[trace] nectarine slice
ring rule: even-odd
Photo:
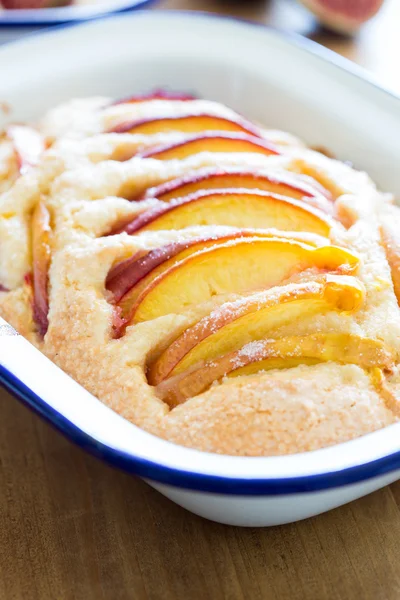
[[[177,115],[162,117],[151,117],[134,121],[125,122],[115,127],[112,131],[116,133],[126,133],[148,135],[152,135],[160,133],[176,132],[189,133],[199,133],[209,131],[226,131],[247,133],[258,137],[262,137],[260,129],[255,126],[250,122],[239,116],[235,119],[209,114],[188,114],[186,115]]]
[[[330,193],[310,177],[286,173],[273,174],[241,169],[214,169],[202,173],[195,171],[184,176],[166,182],[147,190],[141,199],[156,198],[165,202],[180,198],[201,190],[232,188],[258,189],[263,191],[270,192],[308,202],[329,213],[332,209]]]
[[[199,191],[185,197],[152,208],[140,214],[117,232],[123,231],[131,235],[138,232],[164,230],[177,230],[196,225],[223,225],[237,227],[252,227],[273,228],[285,231],[306,231],[327,237],[334,223],[326,214],[316,208],[301,201],[256,189],[251,190],[239,189],[209,190]]]
[[[273,229],[244,229],[228,230],[209,234],[196,238],[173,242],[149,251],[139,251],[132,256],[117,263],[111,268],[106,279],[106,289],[113,293],[115,303],[119,301],[126,293],[149,273],[153,274],[157,266],[162,265],[166,268],[170,266],[169,259],[174,258],[178,261],[194,252],[204,248],[203,243],[214,245],[225,241],[242,237],[278,238],[297,241],[309,246],[318,247],[329,245],[331,241],[327,238],[306,232],[286,232]]]
[[[370,371],[370,379],[377,391],[384,400],[386,405],[396,416],[400,416],[400,391],[398,385],[390,385],[390,380],[387,379],[386,375],[381,368],[376,367]]]
[[[314,248],[298,242],[274,238],[244,238],[237,240],[233,240],[198,252],[182,260],[156,278],[143,292],[137,300],[132,312],[132,319],[136,322],[146,321],[171,313],[178,313],[188,307],[208,300],[216,295],[249,291],[270,287],[294,274],[311,267],[331,271],[341,270],[350,273],[357,269],[359,259],[353,254],[341,248],[333,246]]]
[[[172,92],[167,90],[161,89],[157,89],[152,92],[145,94],[134,95],[120,99],[112,103],[112,105],[127,104],[133,104],[152,101],[156,100],[179,101],[191,101],[196,99],[196,97],[192,95],[184,93],[176,92]]]
[[[364,288],[354,277],[325,275],[319,280],[273,288],[233,302],[229,302],[217,308],[184,332],[167,348],[149,368],[148,379],[151,384],[156,385],[166,378],[186,371],[198,363],[208,361],[238,349],[250,342],[265,338],[269,332],[288,323],[296,322],[307,317],[332,311],[344,311],[349,312],[359,309],[364,297]]]
[[[275,230],[254,230],[248,229],[208,235],[202,238],[195,238],[172,243],[152,250],[143,255],[136,254],[132,257],[117,264],[110,270],[106,280],[106,289],[113,293],[114,300],[118,305],[114,327],[114,333],[117,338],[121,336],[130,320],[132,309],[138,297],[155,278],[181,260],[201,250],[229,240],[245,237],[257,237],[264,238],[279,237],[283,239],[295,239],[308,245],[316,247],[329,244],[329,240],[323,237],[291,232],[286,234]]]
[[[6,131],[8,138],[12,141],[15,151],[18,163],[19,170],[22,171],[28,167],[37,165],[41,155],[46,149],[44,138],[40,133],[31,127],[22,125],[9,125]]]
[[[48,292],[48,275],[51,258],[51,240],[50,217],[49,213],[43,202],[39,202],[35,207],[32,218],[32,248],[33,270],[33,317],[38,328],[39,334],[43,337],[47,331],[48,327],[48,311],[49,307]]]
[[[232,376],[248,375],[274,368],[283,368],[295,366],[297,361],[306,363],[334,361],[343,364],[355,364],[365,369],[378,368],[389,369],[394,366],[394,359],[388,348],[380,341],[349,334],[323,333],[319,333],[307,336],[297,336],[251,342],[240,349],[223,356],[206,364],[200,365],[194,370],[176,376],[166,380],[157,387],[158,394],[172,407],[176,406],[189,398],[197,395],[208,389],[212,383],[227,375]]]
[[[383,245],[385,249],[387,259],[390,267],[394,290],[397,300],[400,306],[400,210],[393,207],[391,214],[383,220],[381,227],[381,236]]]
[[[188,136],[182,141],[154,147],[138,152],[136,156],[144,158],[155,158],[159,160],[172,160],[176,159],[181,160],[198,153],[205,152],[225,152],[254,153],[263,154],[267,156],[280,154],[279,148],[270,142],[245,133],[221,132],[222,133],[209,132]]]

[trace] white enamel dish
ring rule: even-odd
[[[339,156],[368,171],[382,188],[400,194],[400,180],[395,169],[400,161],[400,99],[376,85],[358,68],[313,44],[255,25],[193,13],[165,12],[140,12],[43,34],[0,48],[0,99],[14,107],[9,119],[24,120],[35,118],[55,104],[73,97],[101,94],[118,97],[162,87],[178,91],[192,91],[201,96],[224,102],[257,121],[298,134],[312,144],[327,146]],[[283,457],[253,458],[214,455],[176,446],[144,432],[115,414],[62,372],[2,321],[0,325],[0,379],[4,386],[78,444],[110,463],[145,478],[151,485],[180,505],[202,516],[224,523],[248,526],[276,525],[312,516],[360,497],[400,478],[400,423],[350,442],[318,451]]]

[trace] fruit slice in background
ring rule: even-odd
[[[18,167],[21,173],[25,171],[27,167],[31,167],[37,165],[42,154],[46,148],[45,142],[43,136],[37,131],[31,127],[23,125],[9,125],[6,130],[7,137],[10,139],[14,147],[18,163]]]
[[[189,136],[180,142],[171,143],[146,149],[137,153],[135,156],[145,158],[155,158],[159,160],[172,160],[176,159],[181,160],[198,153],[205,152],[225,152],[254,153],[263,154],[267,156],[280,154],[278,147],[273,143],[244,133],[222,132],[220,133],[210,132]]]
[[[361,25],[374,16],[378,11],[382,5],[384,0],[300,0],[301,3],[314,13],[320,22],[326,27],[339,33],[351,34],[357,31]]]
[[[163,117],[151,117],[135,121],[127,122],[120,124],[111,130],[116,133],[126,133],[148,135],[152,135],[160,133],[176,132],[189,133],[197,133],[209,131],[225,131],[246,133],[258,137],[262,137],[260,129],[245,119],[238,115],[236,119],[209,114],[189,114],[183,115]]]
[[[186,93],[174,92],[163,89],[157,89],[153,91],[146,94],[142,94],[134,95],[120,99],[112,103],[112,105],[127,104],[133,104],[152,101],[156,100],[179,101],[189,101],[194,100],[197,98],[194,96]]]
[[[381,232],[381,238],[386,254],[387,259],[391,270],[391,274],[395,293],[397,300],[400,306],[400,211],[397,207],[393,207],[389,215],[382,217]]]
[[[304,202],[255,189],[249,190],[239,188],[237,189],[211,190],[199,191],[190,195],[150,209],[142,213],[127,225],[113,231],[118,234],[123,231],[131,235],[142,231],[177,230],[196,225],[218,225],[222,226],[274,228],[285,231],[306,231],[327,237],[334,223],[326,214],[314,207],[308,205]]]
[[[215,169],[203,173],[195,171],[179,178],[171,180],[149,189],[139,200],[143,199],[154,198],[167,202],[203,190],[230,188],[258,189],[290,197],[299,200],[303,199],[327,212],[331,212],[331,194],[310,177],[293,175],[284,173],[274,174],[269,174],[255,171],[239,169]]]
[[[394,364],[393,356],[382,342],[350,334],[320,333],[307,336],[284,337],[278,340],[271,339],[252,342],[237,351],[230,353],[196,369],[171,378],[160,384],[157,388],[159,395],[172,407],[208,389],[212,383],[227,375],[232,376],[248,375],[273,368],[289,368],[298,364],[314,364],[318,362],[333,361],[344,364],[355,364],[365,369],[379,368],[388,369],[392,368]]]
[[[267,239],[245,238],[232,241],[200,251],[179,262],[156,278],[144,291],[137,300],[132,312],[132,321],[137,322],[145,321],[172,313],[177,313],[191,306],[204,302],[217,295],[229,293],[237,293],[271,287],[293,275],[311,267],[329,271],[343,270],[348,274],[357,269],[359,260],[354,254],[334,246],[314,248],[298,242],[274,238]]]
[[[33,316],[38,328],[39,334],[43,337],[47,331],[48,327],[48,311],[49,307],[48,290],[48,275],[51,258],[51,240],[50,217],[49,213],[43,202],[39,202],[35,207],[32,218],[32,250],[33,272]]]

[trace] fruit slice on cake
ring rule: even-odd
[[[260,129],[242,117],[230,118],[209,114],[186,114],[186,115],[151,117],[144,119],[122,123],[111,130],[116,133],[126,133],[148,135],[152,135],[161,133],[178,132],[193,134],[209,131],[225,131],[246,133],[261,138],[262,136]]]
[[[234,189],[198,191],[188,196],[167,203],[163,203],[140,214],[129,223],[116,229],[112,233],[126,232],[130,235],[145,231],[170,230],[177,230],[196,225],[215,225],[251,228],[257,227],[268,228],[274,228],[285,231],[306,231],[327,237],[334,223],[327,215],[318,209],[301,201],[256,189],[255,190],[238,189]]]
[[[393,207],[389,215],[385,216],[382,220],[381,233],[382,242],[385,249],[387,259],[390,267],[393,284],[397,300],[400,306],[400,211],[397,207]]]
[[[359,308],[364,298],[364,288],[355,277],[328,275],[323,276],[318,280],[274,288],[222,305],[182,333],[150,366],[148,372],[148,382],[155,386],[168,377],[174,376],[190,369],[196,364],[207,362],[238,349],[248,343],[265,338],[269,332],[284,325],[331,311],[342,311],[351,312]]]
[[[39,334],[43,337],[47,331],[48,327],[48,311],[49,307],[48,290],[48,275],[51,258],[51,240],[50,217],[49,213],[45,205],[40,201],[36,206],[32,218],[32,250],[33,272],[33,317],[38,328]]]
[[[31,127],[22,125],[9,125],[6,130],[7,136],[13,144],[18,163],[18,167],[20,171],[24,171],[28,167],[34,166],[38,164],[40,157],[46,148],[43,136],[37,131]]]
[[[354,335],[335,333],[320,333],[307,336],[297,336],[263,340],[249,343],[239,350],[225,355],[208,363],[199,366],[195,369],[167,380],[160,384],[157,389],[160,396],[173,407],[198,394],[208,389],[212,383],[226,376],[248,375],[273,368],[285,368],[304,363],[309,364],[331,361],[344,364],[355,364],[365,369],[379,368],[386,369],[392,368],[394,364],[393,356],[382,342]]]
[[[296,240],[310,246],[317,247],[329,244],[329,239],[305,233],[298,233],[290,232],[286,234],[275,230],[248,230],[234,231],[227,233],[213,234],[200,238],[194,238],[171,243],[152,250],[143,255],[135,255],[115,265],[110,271],[106,280],[106,289],[112,293],[114,302],[118,305],[114,327],[115,336],[120,338],[131,318],[131,313],[137,299],[150,283],[157,277],[183,259],[197,252],[230,240],[247,237],[270,238],[279,236],[281,239]]]
[[[327,212],[331,212],[331,202],[332,198],[329,192],[318,183],[310,177],[286,173],[272,174],[248,170],[236,169],[217,169],[200,172],[195,171],[184,176],[166,182],[147,190],[141,199],[154,198],[167,202],[204,190],[235,188],[257,189],[305,201],[318,207]]]
[[[376,367],[370,371],[370,379],[378,392],[383,398],[387,407],[397,416],[400,417],[400,390],[398,382],[398,377],[395,376],[395,380],[391,382],[390,373],[386,373],[380,368]]]
[[[167,314],[180,312],[191,306],[207,301],[216,295],[249,291],[271,287],[295,274],[312,267],[325,271],[340,271],[348,274],[354,272],[357,268],[359,260],[355,255],[339,247],[327,246],[316,248],[298,242],[276,238],[244,238],[213,246],[191,255],[176,264],[152,281],[138,298],[132,310],[132,321],[137,322],[150,320]]]
[[[191,101],[196,99],[196,97],[192,95],[184,93],[170,91],[162,89],[157,89],[151,92],[144,94],[135,95],[120,99],[112,103],[112,105],[127,104],[133,104],[153,101],[157,100],[176,101],[180,102],[183,101]]]
[[[144,158],[155,158],[159,160],[181,160],[193,155],[203,152],[224,153],[238,152],[255,153],[262,154],[267,156],[280,154],[279,148],[270,142],[245,133],[215,132],[210,132],[191,135],[179,142],[157,146],[138,152],[136,156]]]

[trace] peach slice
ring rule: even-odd
[[[164,230],[177,230],[196,225],[223,225],[237,227],[252,227],[274,228],[285,231],[306,231],[327,237],[334,223],[326,214],[316,208],[294,199],[255,189],[249,190],[239,189],[209,190],[199,191],[185,197],[151,208],[135,217],[130,223],[112,232],[119,233],[123,231],[131,235],[138,232]]]
[[[47,331],[48,327],[48,311],[49,307],[48,292],[48,275],[51,258],[51,240],[50,217],[49,213],[43,202],[39,202],[35,207],[32,218],[32,247],[33,269],[33,316],[38,328],[39,334],[43,337]]]
[[[317,247],[329,245],[329,239],[321,236],[304,232],[286,232],[273,229],[242,229],[225,232],[208,234],[203,237],[173,242],[149,251],[137,252],[131,257],[115,264],[110,270],[106,280],[106,289],[113,294],[115,302],[119,302],[122,297],[134,286],[146,276],[151,273],[153,275],[156,268],[161,264],[165,269],[200,249],[204,249],[205,245],[213,245],[233,239],[244,237],[277,238],[297,241],[312,247]],[[174,263],[169,263],[170,258],[174,258]]]
[[[387,379],[386,375],[381,368],[376,367],[370,371],[370,378],[373,385],[384,400],[386,405],[396,416],[400,416],[400,397],[398,385],[391,385],[391,381]]]
[[[177,101],[191,101],[196,99],[196,97],[192,95],[184,93],[174,92],[162,89],[157,89],[147,94],[143,94],[135,95],[128,97],[120,99],[112,103],[112,105],[127,104],[132,104],[152,101],[156,100]]]
[[[156,198],[165,202],[180,198],[201,190],[232,188],[258,189],[263,191],[270,192],[308,202],[327,212],[332,212],[331,197],[328,191],[310,177],[294,175],[287,173],[271,174],[249,170],[237,169],[226,170],[222,169],[214,169],[206,172],[191,172],[184,176],[171,180],[149,189],[140,199]]]
[[[18,167],[21,172],[25,170],[28,167],[37,165],[41,155],[46,149],[44,138],[40,133],[31,127],[20,125],[10,125],[7,129],[7,135],[14,145],[18,163]]]
[[[198,153],[205,152],[237,152],[241,153],[245,152],[262,154],[267,156],[280,154],[279,148],[270,142],[245,133],[224,132],[218,133],[212,132],[189,135],[182,141],[158,146],[138,152],[135,156],[145,158],[155,158],[159,160],[172,160],[176,159],[181,160]]]
[[[275,285],[285,279],[308,268],[315,267],[321,270],[334,271],[339,270],[347,274],[356,271],[359,261],[355,255],[339,247],[329,246],[314,248],[298,242],[276,238],[244,238],[227,242],[198,252],[180,261],[151,282],[137,300],[132,310],[132,321],[137,322],[145,321],[172,313],[178,313],[188,307],[207,301],[215,295],[260,290]]]
[[[384,219],[381,228],[381,236],[383,245],[385,249],[387,259],[391,270],[391,274],[395,293],[397,300],[400,306],[400,225],[400,210],[396,208],[397,209],[392,210],[390,216]]]
[[[156,385],[165,379],[188,370],[198,363],[208,361],[238,349],[250,342],[265,338],[270,331],[291,322],[296,322],[307,317],[332,311],[344,311],[349,312],[359,309],[364,297],[364,288],[354,277],[325,275],[318,280],[275,288],[249,296],[234,302],[229,302],[217,308],[184,332],[158,357],[148,370],[149,383]]]
[[[328,334],[319,333],[307,336],[285,337],[277,340],[273,339],[262,340],[251,342],[240,349],[230,353],[204,365],[200,365],[196,369],[171,378],[160,384],[157,388],[159,395],[172,407],[182,403],[189,398],[197,395],[208,389],[213,382],[219,380],[225,376],[237,376],[248,375],[274,368],[283,368],[295,366],[295,364],[333,361],[344,364],[355,364],[365,369],[379,368],[384,369],[391,369],[394,365],[393,356],[387,347],[380,341],[349,334],[333,333]]]
[[[254,136],[262,138],[261,130],[254,125],[249,121],[239,116],[235,119],[204,113],[205,114],[192,114],[162,117],[153,117],[122,123],[111,130],[116,133],[126,133],[148,135],[171,132],[194,133],[199,133],[209,131],[226,131],[247,133]]]
[[[294,169],[293,172],[298,173],[311,178],[317,182],[330,193],[331,197],[334,201],[345,192],[339,183],[336,183],[329,174],[325,173],[323,169],[310,163],[303,159],[294,159],[293,164]]]
[[[143,255],[136,254],[132,257],[116,264],[110,271],[106,280],[106,289],[112,292],[114,302],[118,303],[118,308],[114,325],[114,332],[116,338],[121,336],[130,320],[131,311],[138,297],[151,282],[163,272],[185,258],[201,250],[229,240],[245,237],[255,237],[264,238],[279,237],[285,240],[285,233],[272,230],[252,230],[248,229],[209,235],[202,238],[195,238],[172,243],[152,250]],[[290,232],[286,235],[286,239],[295,239],[308,245],[316,247],[329,244],[328,239],[308,234]]]

